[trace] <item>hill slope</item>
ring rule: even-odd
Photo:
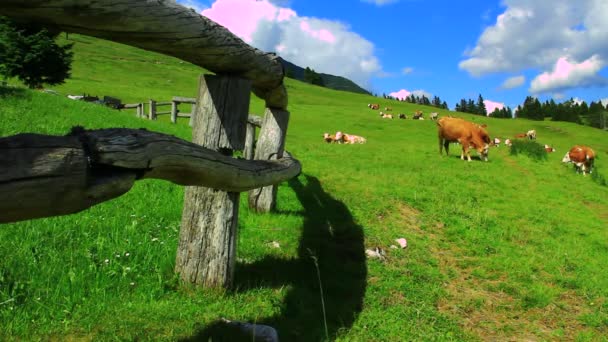
[[[579,176],[560,162],[565,151],[575,143],[592,145],[599,154],[596,175],[607,175],[608,143],[605,132],[568,123],[494,119],[444,111],[439,115],[456,115],[487,124],[492,136],[506,137],[536,128],[539,142],[552,144],[559,151],[540,161],[509,153],[503,146],[491,149],[489,163],[460,161],[456,144],[450,157],[439,156],[435,125],[432,121],[383,120],[365,105],[378,98],[318,87],[287,79],[291,117],[286,148],[303,163],[303,174],[279,188],[277,214],[257,215],[248,211],[244,194],[241,199],[236,286],[231,292],[195,290],[179,285],[173,274],[184,188],[163,181],[141,180],[128,194],[79,214],[0,225],[0,340],[204,340],[219,329],[220,317],[272,325],[284,341],[315,341],[328,339],[348,341],[445,340],[602,340],[608,330],[608,281],[603,270],[608,262],[608,187],[599,185],[596,178]],[[126,102],[194,95],[200,68],[170,58],[74,34],[75,56],[73,79],[54,89],[63,94],[82,92],[119,97]],[[0,135],[5,136],[25,132],[64,134],[74,125],[96,127],[142,127],[190,139],[190,130],[185,120],[171,126],[165,116],[155,122],[135,118],[132,111],[116,111],[39,92],[0,89]],[[321,134],[338,130],[367,137],[367,145],[324,144]],[[436,111],[431,108],[382,99],[382,105],[393,106],[395,112]],[[379,247],[387,253],[384,260],[365,258],[365,249]],[[252,96],[251,113],[262,113],[263,102]],[[390,249],[401,236],[408,240],[408,249]],[[324,299],[326,323],[320,301]]]
[[[362,94],[371,95],[368,91],[362,88],[358,85],[352,81],[344,77],[340,76],[330,75],[332,74],[319,73],[324,83],[324,86],[331,89],[347,91]],[[293,77],[295,79],[300,80],[300,81],[304,79],[304,71],[305,69],[290,62],[281,58],[279,58],[285,69],[287,74],[289,72]]]

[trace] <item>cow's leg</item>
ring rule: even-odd
[[[440,155],[442,155],[443,149],[443,140],[440,136],[438,139],[439,143],[439,151]],[[447,149],[446,152],[447,154]]]

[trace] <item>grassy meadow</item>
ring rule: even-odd
[[[448,114],[487,124],[491,136],[504,138],[536,128],[539,143],[554,146],[558,152],[536,159],[523,153],[513,154],[503,145],[491,149],[488,162],[461,162],[459,145],[451,145],[451,156],[439,156],[435,122],[381,119],[366,104],[373,102],[393,107],[395,114],[423,110],[425,115],[436,109],[321,88],[286,78],[291,116],[286,147],[303,165],[302,175],[279,186],[277,213],[259,215],[248,211],[245,193],[241,197],[235,288],[225,291],[198,289],[180,283],[173,272],[183,203],[183,187],[157,180],[140,180],[128,194],[77,214],[0,225],[0,340],[85,341],[207,341],[209,336],[216,336],[221,318],[266,324],[277,328],[281,341],[496,341],[549,340],[608,341],[608,136],[605,131],[563,122],[496,119],[438,110],[440,116]],[[72,79],[54,89],[60,96],[17,88],[0,88],[0,137],[27,132],[62,135],[78,124],[88,128],[117,127],[144,128],[190,139],[192,133],[185,118],[173,126],[166,115],[155,122],[136,118],[134,110],[118,111],[65,98],[67,94],[109,95],[130,103],[195,95],[201,69],[172,58],[84,36],[69,35],[75,51]],[[598,153],[594,175],[584,177],[560,160],[573,144],[588,144]],[[365,136],[366,145],[325,144],[321,134],[339,131]],[[366,258],[365,250],[379,247],[387,252],[384,260]],[[250,112],[262,115],[264,102],[252,95]],[[408,239],[407,249],[390,248],[398,237]]]

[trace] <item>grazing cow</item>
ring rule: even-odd
[[[407,119],[407,115],[405,114],[399,114],[399,119]]]
[[[374,110],[378,110],[380,108],[379,105],[380,104],[368,104],[368,107]]]
[[[507,139],[509,138],[505,139],[505,145],[508,146],[512,146],[512,144],[511,139]]]
[[[365,143],[366,139],[360,136],[345,133],[341,132],[336,132],[335,138],[341,143],[342,141],[346,144]]]
[[[534,130],[530,130],[526,133],[526,137],[527,137],[531,140],[535,140],[536,138],[536,131]]]
[[[499,147],[499,146],[501,142],[501,140],[500,139],[496,137],[495,139],[494,137],[493,145],[497,147]]]
[[[433,112],[429,114],[429,118],[432,120],[437,120],[438,118],[438,114],[437,112]]]
[[[416,120],[423,119],[423,112],[419,110],[418,110],[414,113],[413,118],[414,119]]]
[[[380,112],[380,117],[383,118],[393,119],[393,115],[392,114],[388,114],[386,113]]]
[[[440,155],[444,147],[448,156],[449,152],[449,142],[458,142],[462,145],[461,159],[464,160],[465,154],[469,162],[471,160],[469,147],[475,148],[478,152],[482,160],[487,161],[489,146],[491,141],[486,129],[478,125],[459,118],[453,118],[443,117],[437,121]]]
[[[555,152],[556,150],[556,149],[546,144],[544,146],[545,150],[549,153]]]
[[[385,110],[388,111],[392,111],[392,107],[385,107]]]
[[[595,153],[590,147],[582,145],[574,145],[570,150],[564,157],[561,162],[567,163],[572,162],[575,166],[577,172],[583,171],[582,172],[585,177],[585,171],[592,172],[595,157]]]

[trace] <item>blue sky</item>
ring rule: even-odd
[[[536,96],[542,101],[551,98],[561,101],[573,98],[588,102],[602,100],[608,102],[608,2],[604,0],[490,0],[440,1],[418,0],[352,0],[348,1],[286,0],[180,0],[181,4],[191,7],[226,27],[251,45],[265,51],[275,51],[286,59],[303,67],[308,66],[318,71],[347,77],[374,93],[424,94],[428,96],[439,96],[452,109],[461,98],[477,99],[479,93],[487,100],[514,108],[529,95]]]

